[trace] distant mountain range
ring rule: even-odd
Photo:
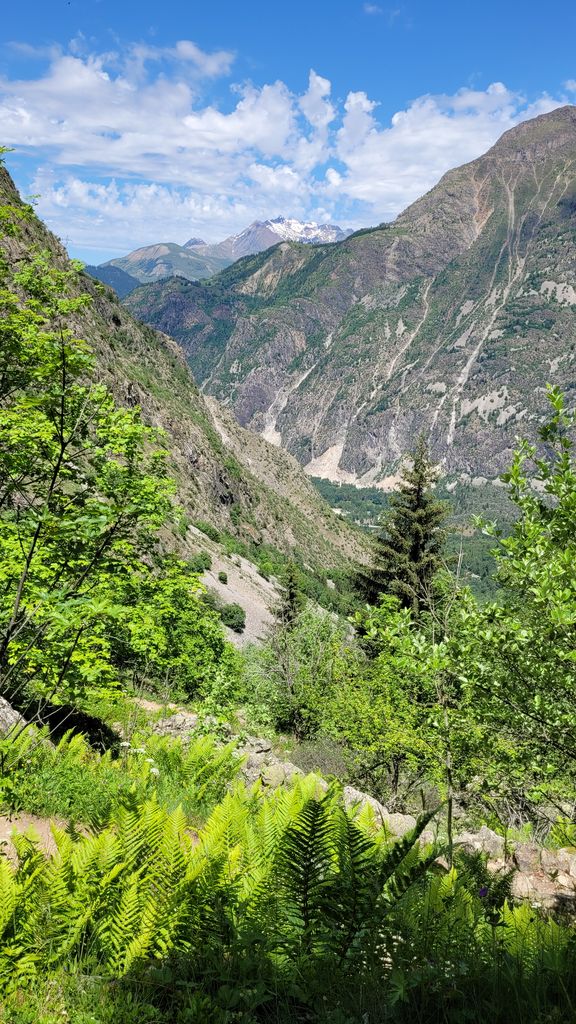
[[[135,315],[178,339],[203,390],[230,405],[239,422],[293,453],[311,475],[339,482],[391,485],[403,455],[422,431],[429,437],[433,452],[453,483],[494,481],[509,464],[517,435],[533,437],[548,410],[546,383],[560,385],[572,406],[576,398],[576,106],[566,106],[510,129],[483,157],[447,173],[438,184],[391,223],[358,232],[334,245],[305,246],[284,242],[273,249],[244,259],[207,282],[166,281],[141,287],[124,301]]]
[[[173,276],[179,276],[193,281],[212,276],[244,256],[257,254],[283,241],[294,241],[313,245],[337,242],[346,238],[350,233],[335,225],[301,221],[291,218],[279,217],[264,221],[255,221],[239,234],[231,236],[216,244],[209,244],[198,238],[192,238],[182,246],[175,243],[157,243],[137,249],[127,255],[87,269],[90,274],[114,288],[121,297],[127,295],[140,283],[150,283]],[[121,271],[130,278],[114,276],[115,271]]]

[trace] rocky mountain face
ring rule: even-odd
[[[461,481],[493,479],[507,466],[517,433],[531,434],[547,409],[546,382],[558,384],[574,399],[576,378],[576,107],[567,106],[522,124],[506,133],[486,155],[445,175],[438,185],[390,224],[359,232],[334,245],[305,246],[287,241],[258,256],[246,258],[203,285],[172,280],[137,290],[125,302],[136,314],[179,340],[203,389],[229,404],[239,422],[292,453],[311,475],[339,481],[386,484],[392,482],[402,456],[422,430],[430,436],[433,451],[448,476]]]
[[[197,547],[198,532],[189,524],[206,523],[251,545],[268,545],[288,555],[294,554],[313,567],[344,567],[348,560],[366,560],[366,546],[363,538],[340,521],[320,498],[294,459],[246,431],[215,401],[201,396],[181,349],[172,339],[136,321],[119,303],[115,293],[85,274],[78,290],[91,293],[94,302],[78,315],[72,329],[89,342],[96,358],[96,376],[110,387],[121,405],[140,406],[145,421],[164,430],[172,471],[178,486],[178,499],[185,515],[175,542],[181,547]],[[55,265],[62,266],[68,261],[64,248],[36,217],[23,221],[18,236],[0,238],[0,244],[9,265],[17,266],[32,250],[48,251]],[[18,206],[21,200],[7,172],[0,165],[0,202]]]
[[[342,240],[349,234],[337,226],[327,224],[319,225],[314,222],[303,222],[293,219],[279,217],[272,220],[254,222],[239,234],[230,236],[218,244],[209,244],[198,238],[192,238],[182,246],[172,243],[161,243],[137,249],[125,257],[112,260],[99,266],[96,276],[103,280],[101,273],[116,268],[124,271],[136,278],[138,282],[153,282],[175,275],[191,280],[203,279],[211,276],[244,256],[259,253],[285,240],[297,241],[308,244],[330,243]]]

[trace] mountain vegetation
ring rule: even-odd
[[[576,1000],[575,944],[576,662],[576,410],[558,387],[547,388],[547,410],[536,439],[517,443],[502,482],[515,513],[504,533],[495,522],[478,523],[494,549],[496,598],[479,602],[445,555],[442,533],[444,510],[431,486],[435,473],[425,440],[415,436],[403,456],[405,470],[382,521],[370,601],[360,604],[346,585],[346,574],[373,565],[374,547],[327,509],[290,456],[249,435],[212,401],[202,399],[174,342],[137,323],[65,256],[3,174],[0,210],[0,718],[0,811],[21,821],[55,819],[45,837],[17,829],[0,856],[0,1019],[11,1024],[293,1024],[389,1024],[467,1022],[546,1024],[573,1019]],[[261,576],[276,574],[277,600],[266,633],[238,651],[199,578],[209,549],[197,550],[199,535],[243,558],[260,558]],[[562,897],[541,903],[513,887],[520,837],[563,857]],[[241,745],[254,729],[295,760],[281,774],[249,783],[250,758]],[[504,856],[500,863],[458,838],[457,826],[498,828]]]
[[[376,539],[376,558],[370,570],[361,570],[358,576],[359,586],[369,604],[376,604],[381,593],[395,595],[403,607],[411,608],[417,616],[421,608],[429,607],[434,599],[434,583],[442,567],[442,552],[445,536],[442,526],[448,515],[447,506],[438,501],[432,493],[432,486],[436,481],[439,472],[431,463],[426,441],[421,435],[409,459],[409,465],[403,471],[397,491],[392,494],[386,515],[382,517],[381,526]]]

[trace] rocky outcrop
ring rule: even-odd
[[[488,867],[495,875],[512,871],[512,895],[519,899],[526,899],[537,905],[550,909],[562,909],[576,914],[576,849],[558,849],[546,848],[533,844],[512,843],[506,844],[505,839],[487,827],[483,826],[476,832],[466,832],[455,837],[455,845],[470,853],[481,852],[488,856]]]

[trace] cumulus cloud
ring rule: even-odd
[[[531,104],[499,82],[484,90],[464,88],[454,94],[421,96],[385,121],[377,101],[362,91],[350,91],[343,103],[332,98],[330,81],[312,69],[305,90],[297,96],[282,82],[232,84],[226,108],[206,99],[208,83],[230,74],[234,56],[227,51],[205,52],[193,42],[184,39],[167,48],[137,43],[120,52],[92,54],[85,39],[79,37],[66,49],[46,52],[46,68],[39,77],[16,80],[0,79],[0,114],[4,142],[33,157],[40,166],[32,187],[41,194],[39,209],[50,225],[74,247],[124,250],[158,240],[182,241],[195,234],[214,241],[241,229],[252,219],[283,214],[331,219],[353,228],[391,218],[430,187],[450,168],[482,154],[505,131],[522,120],[551,109],[565,101],[544,94]],[[565,82],[567,92],[576,82]]]
[[[346,196],[369,206],[380,220],[389,219],[426,191],[449,169],[475,158],[490,148],[502,133],[520,121],[554,109],[562,102],[544,95],[536,104],[527,105],[521,96],[509,90],[501,83],[493,83],[485,91],[464,89],[451,96],[424,96],[413,101],[410,106],[394,115],[389,127],[380,127],[374,114],[375,104],[362,92],[348,94],[343,121],[337,137],[337,153],[346,170],[326,177],[327,189],[332,196]]]

